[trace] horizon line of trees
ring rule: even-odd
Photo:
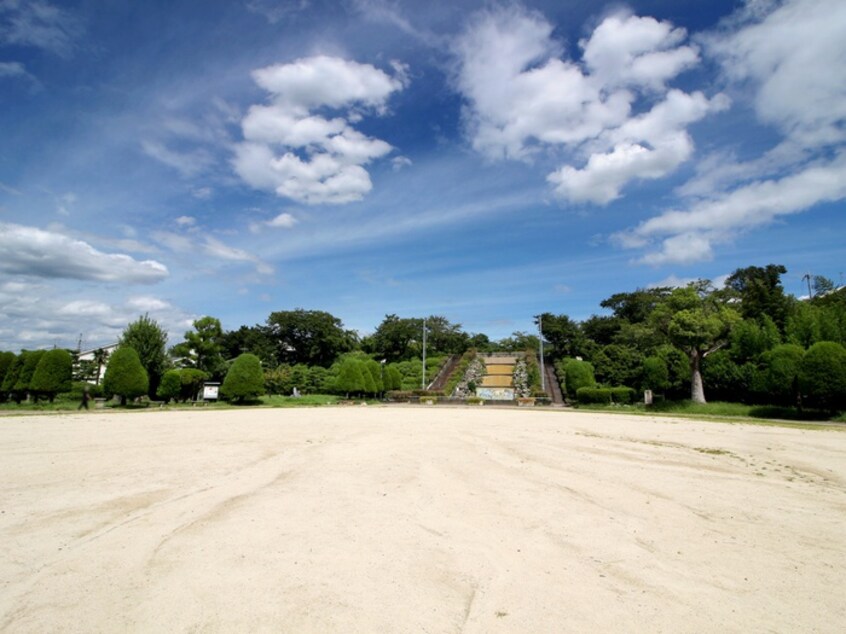
[[[563,314],[543,313],[535,318],[543,333],[546,358],[557,367],[568,398],[577,397],[568,386],[565,365],[591,385],[650,389],[671,399],[688,398],[704,403],[706,395],[721,400],[815,406],[834,409],[846,407],[846,289],[836,289],[830,280],[817,276],[813,281],[817,294],[803,301],[785,293],[780,281],[786,267],[772,264],[737,269],[719,290],[704,279],[681,288],[649,288],[613,294],[599,304],[607,312],[578,322]],[[400,376],[399,387],[408,387],[422,378],[418,360],[422,354],[423,318],[405,318],[389,313],[372,334],[360,337],[327,311],[298,309],[271,312],[265,323],[225,332],[218,319],[208,315],[197,320],[181,341],[168,349],[165,329],[146,314],[125,327],[118,348],[131,348],[146,376],[146,384],[135,376],[132,389],[122,388],[129,398],[145,394],[151,398],[196,398],[204,380],[224,382],[237,359],[247,354],[257,359],[266,388],[349,393],[378,393],[386,389],[384,370],[393,367]],[[25,351],[0,353],[0,399],[50,398],[67,389],[70,380],[89,380],[106,363],[108,377],[116,353],[84,364],[74,363],[74,351]],[[427,373],[436,371],[440,358],[473,349],[483,352],[538,350],[539,336],[521,331],[495,342],[482,333],[468,333],[442,315],[425,318],[427,355],[435,362]],[[116,393],[114,378],[102,386],[105,393]],[[373,368],[383,361],[379,382],[373,376]],[[569,360],[587,365],[579,371]],[[351,372],[354,360],[363,366]],[[372,390],[368,377],[381,388]],[[45,368],[37,373],[43,356]],[[68,358],[72,369],[68,379]]]

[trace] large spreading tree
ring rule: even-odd
[[[344,329],[341,320],[325,311],[297,309],[290,311],[279,311],[271,313],[267,321],[268,333],[273,342],[278,363],[317,365],[328,368],[338,356],[355,348],[357,341],[355,333]]]

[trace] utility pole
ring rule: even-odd
[[[810,273],[806,273],[803,277],[802,280],[807,280],[809,296],[809,299],[813,299],[813,295],[811,285],[811,277]]]
[[[545,391],[545,372],[544,361],[543,342],[542,319],[542,315],[538,315],[538,324],[540,347],[540,363],[541,385],[543,391]]]
[[[421,387],[422,391],[426,389],[426,319],[424,316],[423,323],[423,340],[422,363],[422,368]]]

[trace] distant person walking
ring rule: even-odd
[[[90,397],[88,388],[86,387],[83,392],[81,402],[78,407],[78,410],[84,407],[87,411],[89,409],[89,405]]]

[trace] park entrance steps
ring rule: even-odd
[[[486,372],[476,390],[476,395],[486,400],[503,401],[513,401],[515,397],[513,378],[514,370],[518,357],[512,354],[494,353],[479,355],[485,364]]]
[[[551,400],[552,404],[563,406],[564,402],[563,394],[557,377],[554,368],[551,364],[546,364],[544,370],[545,385],[546,391]]]
[[[461,361],[462,355],[456,355],[454,354],[449,357],[433,380],[428,385],[427,390],[444,390],[452,374],[456,367]]]

